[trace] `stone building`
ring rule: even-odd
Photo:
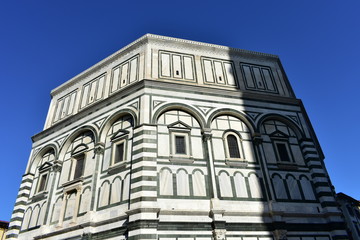
[[[1,221],[0,219],[0,240],[4,240],[6,236],[6,232],[7,232],[9,226],[9,222],[5,221]]]
[[[51,91],[52,99],[43,131],[32,137],[33,146],[14,209],[8,234],[9,239],[127,239],[198,240],[223,239],[232,240],[268,240],[272,239],[313,240],[347,239],[345,227],[324,162],[324,157],[301,100],[296,98],[278,57],[274,55],[243,50],[205,43],[147,34]]]
[[[351,239],[360,239],[360,201],[357,200],[343,193],[337,193],[336,198],[338,202],[343,213],[349,234]]]

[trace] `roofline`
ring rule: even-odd
[[[341,192],[340,192],[336,194],[338,198],[342,198],[357,204],[359,207],[360,205],[360,201],[353,198]]]

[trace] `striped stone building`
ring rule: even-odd
[[[277,56],[204,43],[147,34],[51,91],[52,98],[44,129],[32,138],[33,146],[14,209],[8,233],[8,239],[121,239],[202,240],[218,239],[237,240],[268,240],[272,239],[313,240],[347,239],[344,223],[325,167],[323,154],[302,103],[295,95]]]

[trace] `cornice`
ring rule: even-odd
[[[113,95],[88,107],[80,112],[61,121],[37,134],[32,137],[32,142],[37,142],[43,138],[53,134],[67,126],[68,126],[76,122],[92,113],[109,105],[109,103],[114,103],[123,98],[132,94],[138,94],[141,89],[165,89],[170,91],[172,90],[177,91],[181,85],[182,91],[198,92],[202,94],[217,95],[227,97],[239,97],[237,98],[262,102],[283,104],[300,106],[301,100],[294,98],[279,96],[268,95],[259,93],[254,93],[244,92],[238,89],[237,90],[214,88],[210,88],[206,86],[202,86],[169,82],[165,82],[154,80],[145,79],[131,85],[122,91],[120,91]]]
[[[190,40],[183,39],[158,35],[152,34],[147,34],[143,37],[147,37],[146,36],[150,39],[157,40],[164,40],[192,45],[201,46],[213,49],[226,50],[224,51],[230,52],[255,55],[265,57],[275,58],[279,58],[277,55],[247,50],[235,48],[230,47],[221,45],[207,43]]]

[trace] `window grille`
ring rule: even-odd
[[[186,154],[186,149],[185,136],[175,136],[175,148],[176,154]]]

